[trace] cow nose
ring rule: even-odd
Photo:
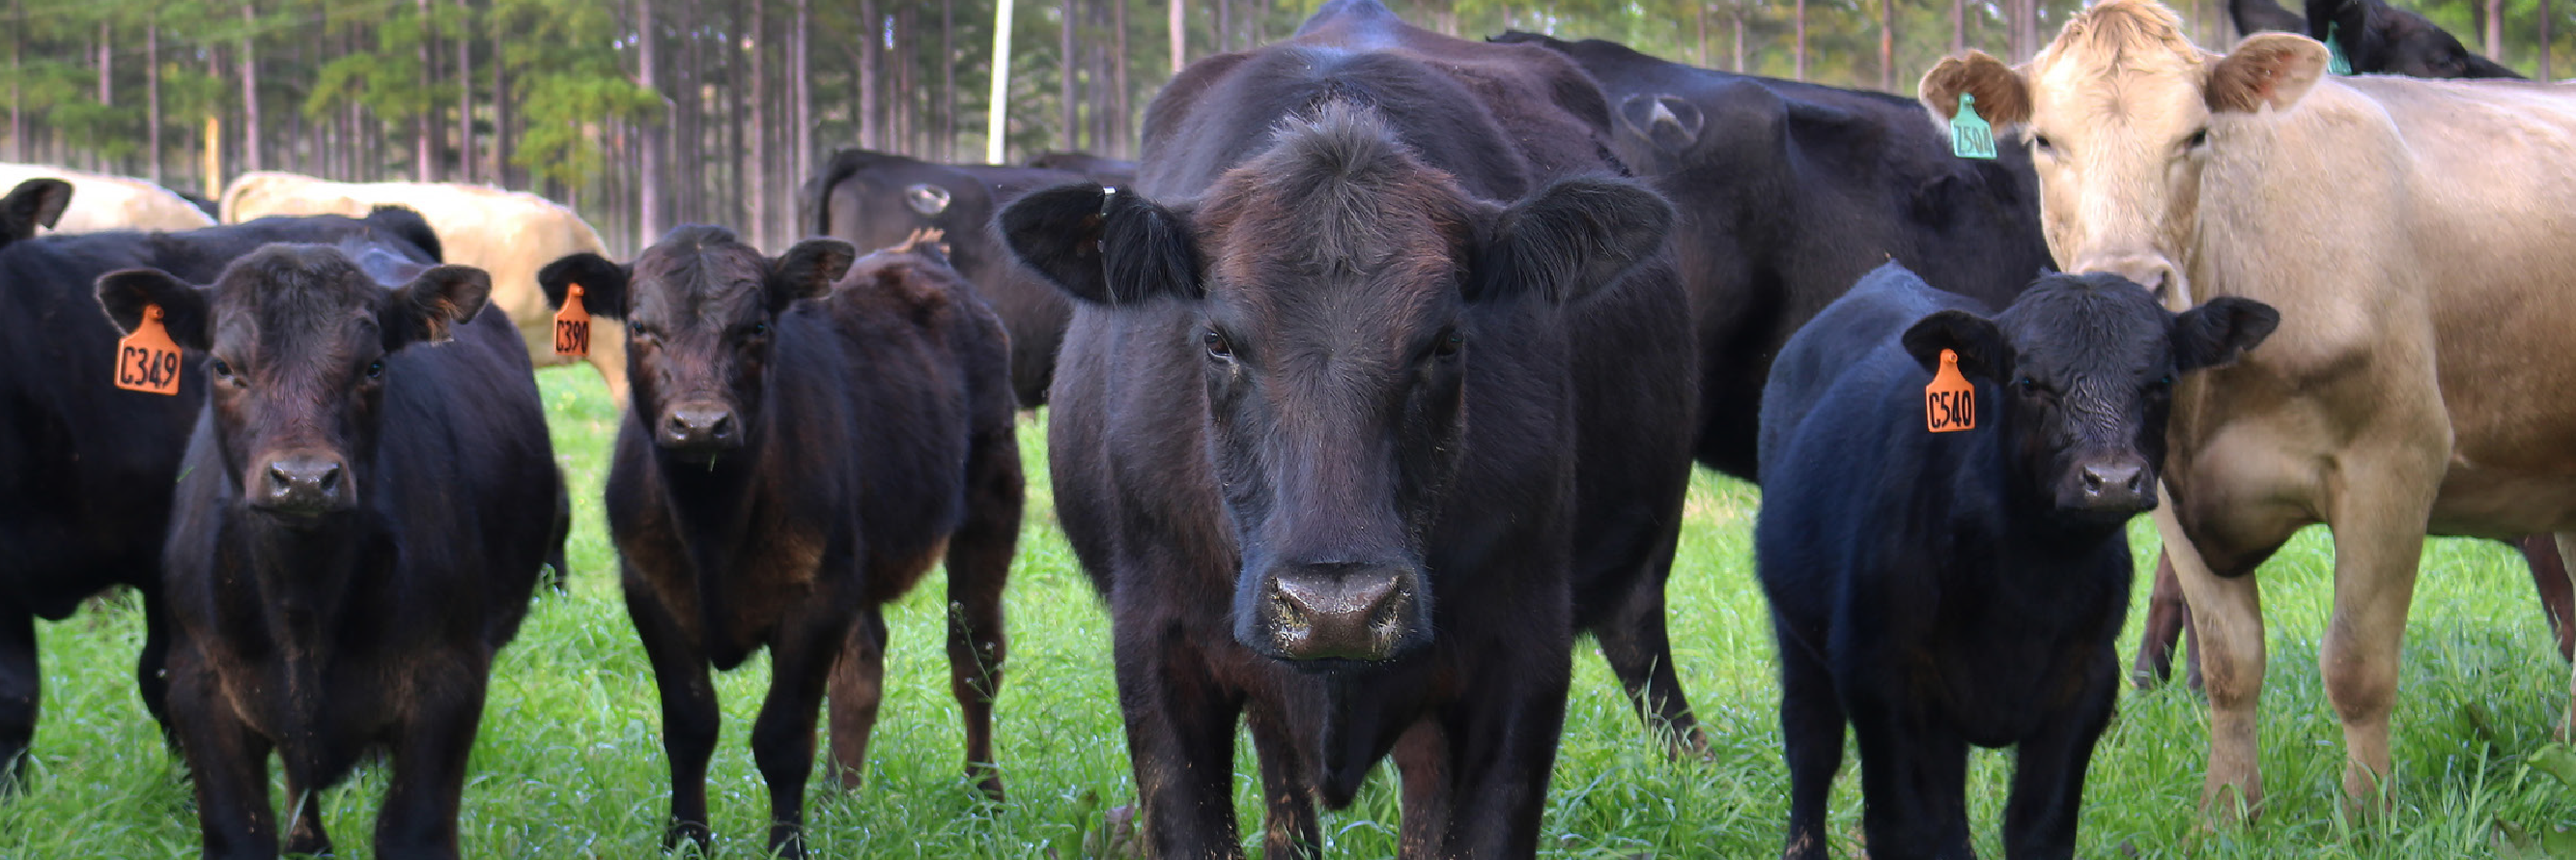
[[[2153,507],[2152,495],[2147,472],[2143,464],[2132,461],[2111,461],[2085,464],[2080,470],[2081,500],[2083,508],[2103,513],[2132,513]]]
[[[261,498],[264,507],[284,512],[315,513],[341,507],[345,498],[343,474],[344,465],[338,457],[318,454],[295,454],[272,461],[267,467],[264,491]]]
[[[1274,655],[1293,661],[1329,660],[1382,661],[1395,657],[1420,615],[1419,574],[1410,568],[1375,565],[1305,565],[1273,575],[1263,606],[1270,648]]]
[[[2088,260],[2076,267],[2076,271],[2099,271],[2114,274],[2144,287],[2161,300],[2169,298],[2169,294],[2181,289],[2182,283],[2178,272],[2167,258],[2157,254],[2111,256]]]
[[[661,437],[664,446],[683,448],[706,448],[731,447],[739,443],[738,424],[730,409],[721,404],[700,402],[679,404],[668,411],[663,422]]]

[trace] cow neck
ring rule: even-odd
[[[733,612],[727,584],[735,556],[751,535],[766,468],[765,453],[776,448],[770,438],[778,423],[773,416],[764,416],[741,448],[720,456],[711,463],[693,463],[654,447],[654,463],[666,490],[665,496],[695,581],[705,642],[730,642]]]
[[[1944,486],[1945,493],[1916,495],[1917,519],[1938,529],[1952,545],[1945,556],[1965,563],[1947,567],[1955,574],[1990,580],[1998,576],[2043,580],[2032,585],[2046,588],[2048,582],[2063,582],[2063,571],[2079,567],[2107,541],[2124,534],[2125,522],[2091,523],[2057,513],[2053,501],[2032,492],[2029,477],[2004,464],[2012,462],[2000,420],[1995,425],[1960,434],[1969,447],[1952,450],[1962,456],[1949,461],[1948,475],[1926,477],[1917,486]],[[1981,398],[1994,386],[1980,386]],[[1935,458],[1924,458],[1928,469]]]
[[[281,721],[278,750],[290,774],[307,786],[323,776],[320,727],[329,697],[323,678],[349,604],[378,543],[365,509],[333,515],[311,529],[290,528],[246,507],[236,507],[237,533],[257,591],[260,625],[275,649],[270,681],[283,689],[274,717]]]

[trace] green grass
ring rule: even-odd
[[[2312,529],[2262,572],[2273,659],[2262,713],[2269,810],[2252,831],[2205,834],[2197,814],[2206,716],[2197,697],[2181,689],[2126,694],[2094,761],[2082,824],[2081,856],[2412,858],[2494,856],[2498,820],[2530,828],[2576,828],[2576,793],[2526,766],[2562,709],[2570,670],[2553,654],[2520,560],[2497,543],[2445,540],[2431,543],[2409,634],[2397,726],[2401,808],[2382,821],[2352,824],[2337,816],[2341,734],[2323,697],[2314,658],[2330,595],[2330,545]],[[1132,793],[1110,669],[1106,620],[1055,525],[1040,421],[1021,427],[1032,491],[1026,530],[1008,594],[1012,658],[999,709],[999,754],[1012,799],[995,809],[979,806],[961,774],[962,745],[941,647],[940,587],[930,584],[892,609],[886,701],[864,788],[852,796],[817,790],[809,815],[814,846],[830,857],[1037,857],[1085,824],[1086,796],[1120,804]],[[620,604],[598,496],[617,415],[586,368],[540,374],[560,458],[576,490],[570,597],[542,599],[497,668],[463,806],[467,857],[655,858],[668,791],[652,677]],[[1750,567],[1749,531],[1758,496],[1750,487],[1704,473],[1691,489],[1688,532],[1670,592],[1678,665],[1716,751],[1710,762],[1670,763],[1654,750],[1590,646],[1583,644],[1545,827],[1544,853],[1553,857],[1775,857],[1785,816],[1786,773],[1779,759],[1772,643]],[[183,770],[165,750],[133,691],[130,668],[140,641],[140,615],[130,602],[41,627],[46,697],[29,791],[0,805],[0,858],[195,857],[197,836]],[[760,856],[767,802],[745,740],[766,679],[765,661],[719,676],[725,724],[709,788],[719,855]],[[1328,857],[1391,857],[1397,810],[1384,771],[1352,810],[1327,815]],[[385,773],[372,767],[324,797],[342,857],[365,857]],[[2011,757],[1980,752],[1971,774],[1980,852],[2000,857],[1997,830]],[[1836,856],[1856,856],[1859,815],[1856,765],[1848,765],[1835,798]],[[1237,801],[1248,835],[1260,832],[1249,743],[1238,754]],[[2135,525],[2142,571],[2155,550],[2151,528]]]

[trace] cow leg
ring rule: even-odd
[[[172,651],[170,700],[172,724],[191,775],[205,857],[226,860],[272,860],[280,852],[274,816],[269,803],[267,765],[272,746],[235,715],[227,698],[216,687],[218,681],[189,647],[183,645]]]
[[[1664,536],[1624,600],[1593,632],[1606,658],[1650,732],[1665,741],[1668,753],[1676,758],[1706,755],[1708,744],[1693,715],[1678,680],[1669,639],[1665,590],[1677,544],[1679,520],[1674,520],[1672,533]]]
[[[970,460],[966,519],[949,541],[946,563],[949,610],[947,645],[952,692],[963,714],[966,749],[966,772],[986,796],[998,803],[1005,796],[992,745],[993,705],[1002,684],[1007,651],[1003,598],[1023,514],[1025,488],[1013,429],[1007,421],[987,438],[978,439]]]
[[[884,653],[889,638],[880,606],[870,606],[849,630],[844,647],[832,671],[827,690],[830,768],[826,772],[826,784],[853,791],[863,783],[866,754],[881,703]]]
[[[1778,635],[1782,679],[1781,720],[1785,758],[1790,773],[1791,791],[1789,823],[1783,855],[1784,860],[1824,860],[1828,855],[1826,844],[1826,819],[1831,786],[1842,765],[1847,718],[1825,657],[1810,644],[1821,644],[1822,636],[1794,640],[1785,629]]]
[[[770,690],[753,725],[751,743],[755,762],[769,790],[771,802],[769,850],[780,857],[796,860],[805,856],[803,831],[805,786],[812,769],[815,750],[816,713],[823,700],[828,679],[851,634],[852,615],[825,605],[789,615],[771,646],[772,676]],[[824,570],[847,569],[827,561]]]
[[[1211,676],[1184,631],[1170,627],[1157,629],[1121,619],[1115,626],[1130,633],[1116,638],[1116,672],[1125,727],[1136,782],[1148,856],[1170,860],[1241,857],[1231,796],[1234,731],[1243,706],[1239,693]],[[1137,574],[1136,582],[1155,581],[1145,574]]]
[[[2561,544],[2563,538],[2576,536],[2576,532],[2563,535],[2530,535],[2515,541],[2530,568],[2543,608],[2563,660],[2576,661],[2576,572],[2572,572],[2566,563]]]
[[[1454,799],[1446,736],[1436,720],[1424,719],[1409,727],[1399,738],[1392,752],[1401,782],[1401,822],[1399,857],[1443,857],[1442,836],[1449,830]]]
[[[139,588],[144,609],[145,639],[138,658],[136,674],[138,693],[148,713],[162,729],[164,741],[175,752],[177,740],[170,723],[167,704],[169,681],[167,669],[170,646],[170,623],[168,607],[159,587]]]
[[[2188,611],[2172,561],[2167,554],[2160,551],[2137,657],[2131,672],[2131,682],[2138,690],[2152,689],[2170,679],[2174,653],[2188,617]]]
[[[1968,751],[1965,740],[1887,702],[1846,697],[1846,704],[1857,738],[1861,762],[1864,806],[1863,827],[1872,860],[1973,860],[1964,797]]]
[[[1261,773],[1265,807],[1264,860],[1311,860],[1320,856],[1321,832],[1311,792],[1313,776],[1306,768],[1293,733],[1268,708],[1247,708],[1247,723]]]
[[[2175,505],[2166,489],[2159,485],[2159,505],[2152,516],[2191,608],[2210,710],[2210,749],[2203,799],[2203,811],[2222,820],[2243,820],[2258,812],[2263,796],[2258,756],[2259,744],[2256,714],[2266,662],[2258,583],[2249,571],[2241,576],[2222,578],[2213,574],[2190,536],[2186,535],[2173,512]]]
[[[2117,656],[2108,645],[2072,711],[2042,720],[2036,733],[2018,743],[2013,784],[2005,815],[2004,835],[2007,860],[2060,860],[2073,857],[2081,797],[2091,755],[2112,714],[2117,696]]]
[[[569,493],[559,491],[557,495],[554,526],[548,546],[549,550],[545,561],[546,569],[538,584],[541,590],[559,595],[568,594],[569,571],[566,550],[571,523]],[[559,475],[558,484],[562,483]]]
[[[489,674],[488,658],[472,659],[466,671],[473,674],[459,683],[435,685],[457,693],[437,699],[415,699],[419,712],[395,739],[388,795],[377,823],[376,838],[378,856],[392,860],[453,860],[459,856],[458,824],[469,755],[479,728]]]
[[[302,785],[290,770],[285,784],[289,808],[289,819],[285,852],[290,855],[327,856],[334,852],[331,840],[323,825],[323,787]]]
[[[1439,857],[1516,858],[1535,855],[1545,797],[1562,728],[1571,656],[1569,650],[1551,649],[1546,653],[1499,661],[1496,668],[1520,679],[1518,684],[1489,675],[1483,685],[1469,685],[1468,690],[1492,690],[1493,698],[1454,717],[1447,727],[1447,766],[1454,776],[1449,785],[1455,801]]]
[[[705,656],[629,565],[624,578],[627,609],[653,668],[662,711],[663,743],[671,775],[671,811],[664,839],[665,849],[675,847],[683,838],[697,843],[703,855],[710,841],[705,788],[708,763],[717,741],[720,715]]]
[[[2347,799],[2358,812],[2373,813],[2388,809],[2393,762],[2390,749],[2390,718],[2396,696],[2403,637],[2424,541],[2423,531],[2435,481],[2366,480],[2372,475],[2352,475],[2330,509],[2335,550],[2334,607],[2320,647],[2320,665],[2328,695],[2344,727],[2348,756],[2343,783]]]
[[[2568,707],[2561,725],[2560,738],[2561,742],[2576,743],[2576,672],[2571,672]],[[2576,660],[2576,640],[2576,618],[2571,618],[2558,628],[2561,655]],[[2562,563],[2565,558],[2576,557],[2576,532],[2565,532],[2555,536]],[[2567,569],[2567,584],[2571,594],[2576,594],[2576,569]]]
[[[0,757],[5,757],[5,772],[0,772],[0,791],[14,792],[21,789],[27,772],[27,760],[40,709],[41,676],[32,614],[14,606],[0,611]]]

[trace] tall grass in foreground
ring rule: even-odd
[[[2497,543],[2444,539],[2429,546],[2409,634],[2397,721],[2400,809],[2380,822],[2348,822],[2336,814],[2342,739],[2319,683],[2315,652],[2330,598],[2331,545],[2312,529],[2263,569],[2271,662],[2262,714],[2269,810],[2251,831],[2205,834],[2197,812],[2206,721],[2200,700],[2184,689],[2126,694],[2094,761],[2082,822],[2080,856],[2414,858],[2495,856],[2499,820],[2527,829],[2576,828],[2576,792],[2532,771],[2524,759],[2546,742],[2568,686],[2568,667],[2554,655],[2519,558]],[[887,693],[865,786],[855,794],[816,793],[808,821],[814,846],[824,857],[1037,858],[1088,823],[1086,796],[1114,806],[1133,794],[1109,662],[1107,621],[1058,530],[1044,464],[1043,420],[1021,425],[1032,499],[1009,594],[1010,665],[1000,704],[999,755],[1011,798],[998,808],[979,805],[961,773],[962,744],[942,651],[942,581],[935,578],[891,611]],[[624,614],[598,498],[618,417],[587,367],[539,374],[561,462],[576,489],[570,596],[543,598],[498,664],[464,802],[465,854],[480,858],[657,858],[668,789],[652,675]],[[1589,643],[1581,646],[1541,852],[1550,857],[1776,857],[1785,816],[1786,772],[1779,759],[1773,649],[1750,563],[1749,530],[1759,497],[1753,487],[1703,473],[1690,491],[1687,532],[1670,594],[1678,665],[1715,750],[1709,762],[1668,762],[1649,741]],[[140,611],[130,602],[40,627],[46,701],[28,790],[0,804],[0,858],[194,857],[198,838],[186,779],[134,695],[131,666],[141,639]],[[763,659],[717,678],[725,722],[709,788],[718,855],[760,856],[767,800],[745,740],[768,676]],[[1325,818],[1329,857],[1391,857],[1397,801],[1383,770],[1353,809]],[[385,774],[372,768],[322,798],[342,857],[366,857]],[[1981,751],[1971,773],[1979,851],[1994,857],[2011,756]],[[1837,856],[1856,856],[1859,815],[1856,765],[1848,764],[1836,796]],[[1238,746],[1237,800],[1248,841],[1258,844],[1257,774],[1246,742]],[[2131,529],[2143,572],[2156,552],[2153,531],[2142,519]]]

